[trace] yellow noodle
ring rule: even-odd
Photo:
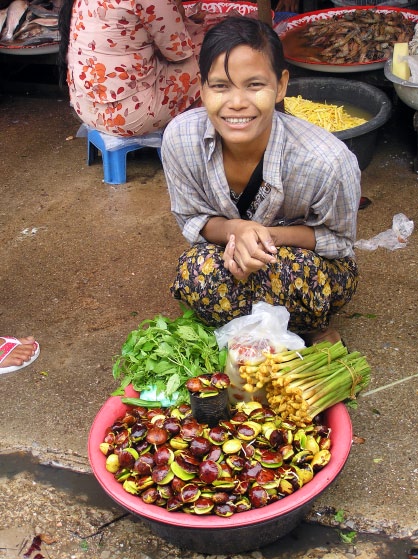
[[[344,107],[331,104],[315,102],[303,99],[300,95],[296,97],[285,97],[284,102],[286,112],[309,122],[327,130],[333,132],[344,130],[358,126],[367,122],[366,119],[352,116],[344,110]]]

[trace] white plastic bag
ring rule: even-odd
[[[393,216],[392,228],[381,233],[367,240],[361,239],[354,244],[355,248],[372,251],[380,247],[386,248],[390,250],[395,250],[406,246],[408,238],[412,234],[414,227],[414,222],[410,220],[404,214],[400,213]]]
[[[230,403],[235,404],[240,401],[248,401],[255,400],[267,404],[264,388],[251,393],[244,390],[245,380],[239,375],[239,367],[244,364],[258,365],[266,359],[263,352],[276,353],[288,349],[302,349],[305,345],[303,340],[297,335],[287,330],[290,313],[282,306],[273,306],[264,302],[260,302],[253,305],[251,314],[234,319],[214,332],[220,349],[228,346],[228,354],[224,372],[229,376],[231,384],[228,389]]]
[[[137,146],[155,148],[161,148],[163,132],[158,130],[142,136],[123,137],[121,136],[116,136],[100,132],[104,145],[107,151],[114,151],[121,148],[134,145]],[[79,128],[76,135],[76,138],[87,137],[90,129],[84,122]]]
[[[418,56],[416,55],[406,56],[411,73],[411,75],[408,81],[412,83],[417,84],[418,82]]]

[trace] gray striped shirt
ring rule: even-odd
[[[353,248],[356,232],[357,214],[360,196],[360,171],[355,155],[334,135],[301,119],[283,113],[275,113],[270,137],[264,156],[263,179],[270,187],[270,191],[257,207],[252,219],[266,226],[304,224],[314,228],[316,240],[315,252],[329,259],[354,255]],[[164,132],[162,150],[162,160],[171,201],[171,209],[186,239],[192,244],[205,241],[200,232],[210,217],[221,216],[231,219],[240,217],[238,210],[230,195],[230,190],[224,172],[221,142],[203,107],[183,113],[172,120]]]

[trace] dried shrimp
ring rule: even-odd
[[[339,15],[335,15],[329,19],[312,21],[301,33],[306,46],[323,48],[318,57],[318,61],[333,64],[366,63],[386,59],[390,56],[395,42],[409,42],[414,34],[415,22],[409,20],[400,12],[390,12],[386,13],[372,9],[366,10],[355,10]]]

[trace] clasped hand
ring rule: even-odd
[[[253,221],[240,221],[238,225],[234,228],[234,233],[231,234],[225,249],[223,258],[225,266],[238,280],[246,280],[250,274],[260,269],[266,265],[276,262],[276,256],[277,250],[272,238],[267,228]]]

